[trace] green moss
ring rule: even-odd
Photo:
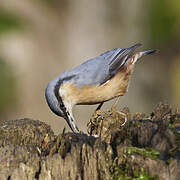
[[[157,179],[157,178],[153,176],[149,176],[147,172],[142,168],[141,168],[139,172],[136,170],[133,172],[133,176],[135,176],[131,179],[136,180],[153,180]]]
[[[126,154],[128,155],[137,154],[141,155],[145,157],[148,157],[155,160],[158,159],[160,153],[151,148],[145,148],[147,149],[142,148],[132,147],[128,147],[125,153]]]
[[[175,145],[174,147],[169,150],[169,154],[172,156],[174,156],[179,150],[180,152],[180,133],[178,129],[175,127],[177,126],[171,125],[170,129],[171,129],[174,135]]]
[[[174,135],[175,142],[178,150],[179,147],[180,149],[180,129],[179,131],[180,127],[179,129],[180,125],[180,114],[176,113],[172,115],[169,122],[169,127],[173,133]]]
[[[119,166],[118,167],[117,162],[118,158],[116,157],[113,162],[112,166],[110,170],[111,176],[110,175],[110,180],[128,180],[132,179],[131,176],[128,175],[128,165],[127,163],[123,163]]]
[[[172,127],[171,130],[172,130],[175,137],[175,141],[178,147],[180,147],[180,132],[175,128],[177,127]]]
[[[155,151],[154,149],[146,148],[147,149],[142,148],[132,147],[128,147],[125,151],[123,155],[123,161],[118,166],[118,158],[116,157],[113,162],[110,170],[111,176],[111,180],[154,180],[158,178],[154,176],[150,176],[145,170],[145,169],[138,167],[133,167],[132,169],[132,166],[128,160],[130,154],[131,155],[136,154],[153,159],[157,160],[159,156],[159,152]]]
[[[158,178],[154,176],[150,176],[143,168],[137,169],[136,169],[132,172],[131,172],[132,170],[130,166],[129,165],[126,160],[122,164],[121,163],[119,167],[117,164],[117,159],[116,157],[113,163],[113,166],[111,170],[111,173],[110,180],[155,180]]]

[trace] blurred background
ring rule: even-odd
[[[136,111],[150,113],[155,105],[160,101],[167,102],[176,107],[180,105],[180,0],[151,0],[147,1],[141,0],[117,0],[113,1],[105,0],[92,1],[86,0],[19,0],[0,0],[0,120],[6,120],[24,118],[26,117],[40,120],[49,124],[56,133],[61,132],[65,125],[69,129],[63,119],[53,114],[47,106],[44,95],[44,91],[49,81],[64,71],[73,68],[88,59],[96,56],[106,51],[119,47],[128,47],[135,43],[139,42],[143,44],[143,49],[160,49],[159,53],[154,55],[148,56],[142,59],[138,62],[132,77],[128,93],[121,100],[119,104],[119,109],[128,106],[132,113]],[[86,124],[97,106],[78,106],[73,109],[75,117],[81,130],[86,130]],[[110,108],[114,101],[109,101],[102,109]]]

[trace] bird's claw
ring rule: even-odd
[[[99,110],[97,110],[93,113],[92,118],[93,119],[99,118],[98,117],[100,114],[101,116],[101,111]]]
[[[124,122],[120,125],[123,126],[126,124],[127,120],[127,115],[124,113],[117,110],[116,107],[112,106],[111,111],[119,114],[119,115],[124,117]]]
[[[98,127],[99,122],[98,121],[102,114],[102,110],[101,112],[98,108],[98,110],[96,110],[93,114],[90,119],[90,121],[87,125],[88,129],[87,130],[88,134],[92,135],[92,131]]]

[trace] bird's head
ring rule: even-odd
[[[59,89],[61,84],[61,81],[57,81],[57,79],[55,79],[49,83],[45,91],[45,95],[46,99],[48,105],[52,111],[53,112],[57,115],[64,118],[73,132],[79,132],[78,128],[72,114],[72,108],[70,104],[63,103],[63,101],[59,93]]]
[[[53,82],[50,82],[47,87],[45,91],[45,95],[46,99],[48,105],[52,111],[53,112],[57,115],[61,117],[64,117],[64,119],[66,115],[65,112],[63,103],[61,99],[57,93],[56,84],[55,86]]]

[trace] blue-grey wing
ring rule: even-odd
[[[132,54],[136,48],[140,46],[142,44],[135,44],[135,45],[129,48],[125,48],[123,49],[119,48],[109,51],[108,51],[93,59],[89,60],[77,67],[72,70],[68,71],[64,73],[64,76],[72,76],[72,82],[78,86],[79,87],[81,87],[85,85],[99,85],[104,83],[115,75],[124,64],[129,57],[133,55]]]
[[[106,78],[108,75],[108,62],[102,57],[96,57],[98,58],[91,59],[87,61],[79,66],[72,70],[67,72],[68,76],[71,75],[69,76],[73,75],[72,82],[73,83],[80,87],[87,85],[96,85],[101,84],[101,83],[105,76]]]
[[[134,53],[135,49],[139,47],[140,46],[142,45],[139,43],[136,44],[128,48],[120,49],[121,48],[116,49],[116,50],[109,58],[108,56],[109,60],[109,72],[107,77],[101,82],[103,83],[105,82],[114,76],[126,62],[126,61],[130,59]]]

